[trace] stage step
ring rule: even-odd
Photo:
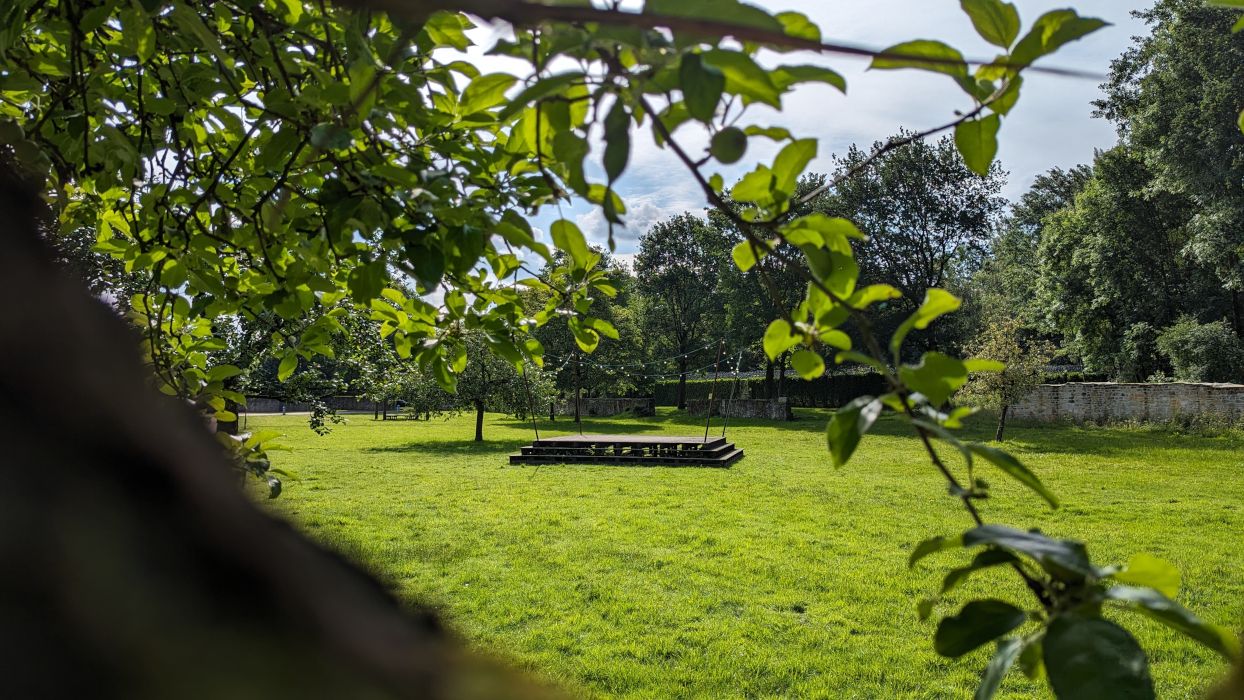
[[[541,439],[521,448],[519,453],[510,455],[510,464],[609,464],[726,467],[741,458],[744,452],[721,436],[705,440],[700,437],[628,435],[566,435]]]

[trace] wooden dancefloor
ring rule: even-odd
[[[540,438],[510,457],[510,464],[541,464],[586,463],[601,464],[726,467],[743,457],[743,451],[722,437],[711,436],[706,440],[700,436],[575,434]]]

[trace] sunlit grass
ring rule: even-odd
[[[936,698],[969,696],[988,655],[981,651],[957,661],[942,660],[931,651],[934,622],[918,622],[914,601],[935,591],[948,566],[965,558],[959,553],[932,558],[913,572],[905,567],[910,547],[925,536],[958,532],[969,525],[913,439],[895,423],[881,422],[846,469],[830,468],[823,435],[826,412],[802,411],[792,424],[745,422],[731,426],[729,435],[748,455],[730,469],[567,466],[510,467],[506,455],[531,439],[530,425],[490,414],[484,444],[472,444],[473,419],[379,422],[358,414],[323,438],[307,429],[304,416],[250,418],[250,425],[281,429],[293,451],[276,455],[278,465],[297,473],[273,507],[320,541],[356,554],[392,584],[399,596],[435,605],[463,636],[583,695],[636,697],[731,697]],[[1099,563],[1117,562],[1140,550],[1172,560],[1185,574],[1180,600],[1214,622],[1240,627],[1244,611],[1244,438],[1178,436],[1151,430],[1013,428],[1009,443],[1063,500],[1064,508],[1053,512],[1001,475],[987,473],[996,495],[982,506],[988,520],[1085,540]],[[1224,668],[1213,655],[1150,623],[1123,617],[1149,651],[1160,698],[1199,697]],[[586,431],[698,434],[704,423],[663,412],[658,418],[587,421]],[[1024,592],[1001,570],[984,574],[938,610],[945,613],[971,595],[989,594],[1029,605]],[[1001,697],[1047,697],[1044,687],[1015,674],[1005,682]],[[568,432],[573,425],[560,421],[541,430]],[[973,431],[980,440],[990,433],[986,420]]]

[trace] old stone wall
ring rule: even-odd
[[[641,416],[650,416],[655,415],[655,402],[653,398],[582,398],[580,402],[580,416],[613,416],[625,413]],[[556,406],[558,415],[574,416],[574,400],[567,400]]]
[[[1189,417],[1216,416],[1231,422],[1237,422],[1244,418],[1244,384],[1155,383],[1068,383],[1064,384],[1043,384],[1010,409],[1010,417],[1043,422],[1103,423],[1133,421],[1161,423]]]
[[[793,419],[793,415],[786,396],[775,399],[717,400],[713,401],[712,412],[714,416],[720,416],[727,415],[734,418],[749,418],[785,421]],[[703,417],[706,411],[707,400],[688,400],[687,405],[687,411],[689,415]]]

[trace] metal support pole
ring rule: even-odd
[[[580,372],[581,366],[576,357],[575,362],[575,370],[574,374],[575,378],[575,407],[574,411],[578,434],[583,435],[581,420],[581,379]]]
[[[725,437],[728,424],[728,420],[737,385],[743,351],[740,350],[737,358],[731,385],[731,389],[729,398],[727,402],[723,417],[723,422],[722,437]]]
[[[540,440],[533,400],[528,380],[526,363],[524,362],[522,373],[523,380],[528,402],[532,425],[536,441]]]
[[[719,365],[722,353],[724,349],[724,339],[720,339],[718,345],[718,350],[714,366],[714,377],[707,403],[706,420],[706,427],[703,442],[707,442],[711,421],[711,414],[716,385],[718,377]]]

